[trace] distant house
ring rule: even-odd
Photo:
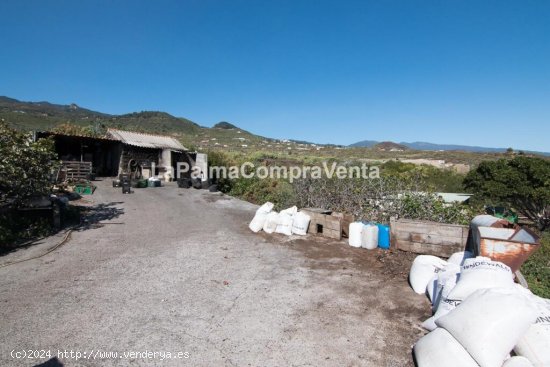
[[[196,165],[198,161],[206,167],[201,167],[203,172],[207,173],[206,160],[206,155],[194,152],[189,152],[175,137],[127,131],[115,129],[109,129],[105,137],[93,137],[51,132],[42,132],[36,133],[36,139],[50,137],[54,140],[55,148],[60,160],[67,165],[71,163],[73,167],[76,161],[88,167],[98,176],[111,177],[117,176],[122,173],[128,173],[136,177],[148,178],[152,176],[160,176],[166,178],[174,178],[178,163],[187,163],[191,166]]]
[[[448,204],[455,203],[467,203],[469,200],[473,195],[474,194],[460,193],[447,193],[439,192],[435,194],[440,198],[446,203]]]

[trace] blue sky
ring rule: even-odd
[[[466,0],[410,1],[198,0],[164,1],[0,1],[0,94],[23,100],[71,103],[99,111],[117,114],[145,110],[160,110],[190,119],[207,127],[224,120],[263,136],[345,144],[366,140],[423,141],[550,151],[550,1],[472,1]]]

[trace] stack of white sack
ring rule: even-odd
[[[456,264],[448,263],[444,269],[437,274],[437,281],[428,283],[427,293],[430,293],[429,288],[431,284],[434,288],[433,295],[431,298],[433,315],[421,325],[430,331],[436,328],[435,321],[452,310],[471,294],[479,289],[496,288],[509,288],[514,286],[514,276],[510,268],[504,264],[484,257],[477,257],[475,258],[465,258],[460,268]]]
[[[527,331],[515,346],[514,351],[516,355],[525,357],[531,362],[534,367],[546,367],[550,366],[550,300],[541,298],[534,295],[533,297],[538,314],[535,322]]]
[[[474,292],[459,305],[447,314],[436,321],[438,327],[419,341],[414,347],[414,352],[418,367],[457,366],[502,367],[516,345],[535,321],[537,317],[537,311],[526,291],[520,291],[516,287],[506,288],[481,289]]]
[[[550,367],[550,301],[533,295],[530,291],[514,283],[514,275],[509,267],[502,263],[483,257],[474,257],[470,252],[455,253],[446,261],[433,256],[419,255],[413,263],[409,276],[410,283],[415,292],[427,294],[432,302],[433,315],[421,325],[431,331],[414,346],[414,352],[418,367],[452,366],[511,367],[531,366],[538,367]],[[422,285],[427,286],[422,293]]]
[[[309,226],[310,218],[307,214],[298,211],[296,206],[283,210],[278,213],[272,210],[274,205],[268,201],[258,209],[253,219],[249,225],[249,228],[254,232],[258,232],[263,229],[267,233],[280,233],[289,236],[293,234],[302,235],[306,235]]]

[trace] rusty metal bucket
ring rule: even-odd
[[[491,258],[492,260],[501,262],[509,266],[513,272],[519,271],[520,268],[530,255],[540,247],[540,238],[530,230],[516,226],[512,228],[477,227],[475,235],[477,240],[475,251],[477,255]]]

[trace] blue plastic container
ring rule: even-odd
[[[389,249],[390,247],[390,229],[389,225],[377,224],[378,228],[378,247],[384,249]]]

